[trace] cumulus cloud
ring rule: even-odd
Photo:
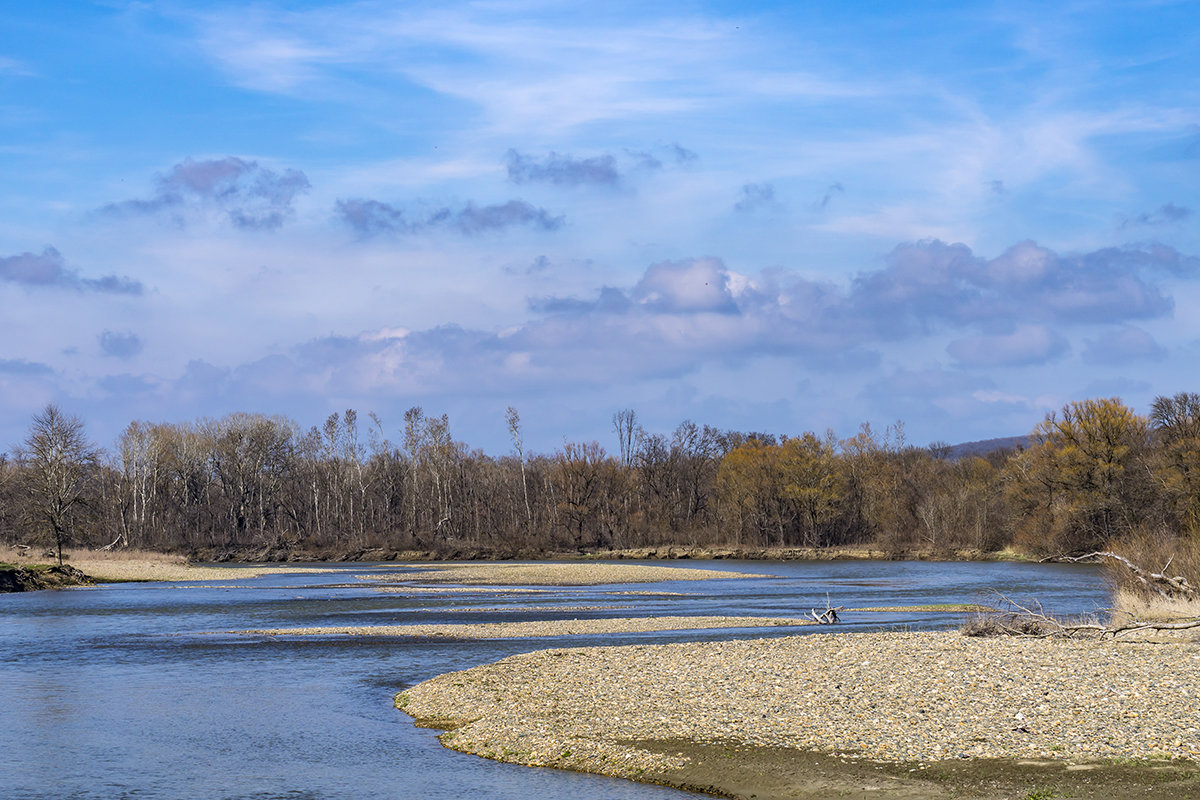
[[[48,365],[38,362],[32,362],[25,359],[0,359],[0,373],[12,375],[32,376],[53,374],[54,370]]]
[[[511,200],[502,204],[479,206],[469,203],[463,208],[458,210],[444,209],[440,210],[430,218],[429,225],[447,224],[466,234],[473,234],[493,230],[498,230],[517,225],[526,225],[543,230],[551,231],[560,228],[563,223],[563,216],[553,216],[543,208],[537,208],[522,200]]]
[[[156,383],[147,377],[124,373],[116,375],[105,376],[97,381],[98,387],[111,394],[125,396],[141,394],[149,391],[156,387]]]
[[[375,200],[354,198],[336,201],[335,212],[346,225],[363,237],[384,234],[404,235],[434,229],[449,229],[467,235],[497,231],[516,226],[527,226],[546,231],[555,231],[563,225],[565,217],[552,215],[547,211],[522,200],[511,200],[505,203],[480,206],[470,202],[459,208],[444,207],[422,212],[418,218],[413,218],[401,208]]]
[[[122,359],[128,359],[141,353],[144,347],[144,342],[137,334],[130,332],[117,332],[105,329],[99,337],[100,348],[106,355]]]
[[[848,298],[849,304],[882,332],[898,334],[932,329],[940,325],[1008,326],[1014,322],[1107,322],[1160,317],[1171,313],[1175,304],[1156,280],[1163,275],[1193,275],[1200,271],[1200,259],[1183,255],[1172,248],[1160,245],[1108,248],[1079,255],[1061,255],[1030,241],[1019,243],[992,260],[978,257],[966,246],[933,240],[901,245],[891,252],[883,269],[858,275]]]
[[[663,169],[663,163],[661,159],[652,153],[647,151],[628,151],[628,155],[634,159],[635,168],[648,171],[654,171]]]
[[[411,403],[414,397],[499,396],[516,392],[585,392],[641,380],[673,379],[775,359],[803,372],[879,368],[889,348],[906,339],[925,339],[948,350],[954,364],[943,369],[909,370],[890,362],[886,381],[876,387],[879,413],[939,412],[963,417],[998,415],[1000,430],[1025,429],[1038,400],[1013,396],[1010,387],[996,387],[987,369],[1047,363],[1070,352],[1066,337],[1075,323],[1091,325],[1097,315],[1136,317],[1147,309],[1140,302],[1118,306],[1095,286],[1132,277],[1169,309],[1170,298],[1156,282],[1166,275],[1192,276],[1195,264],[1168,248],[1143,247],[1064,256],[1026,242],[992,259],[977,256],[964,246],[922,241],[896,249],[879,268],[841,286],[780,271],[746,276],[715,257],[656,262],[624,286],[603,286],[578,296],[529,298],[529,319],[501,329],[448,324],[423,330],[389,328],[314,339],[263,360],[225,370],[194,363],[174,390],[182,396],[322,398],[332,396],[375,398],[387,403]],[[1124,353],[1147,347],[1128,331],[1119,338]],[[1100,342],[1088,348],[1118,349],[1113,343]]]
[[[508,180],[517,184],[544,184],[563,187],[602,186],[614,187],[624,184],[627,178],[638,173],[655,173],[674,167],[689,166],[700,158],[695,152],[676,143],[659,145],[643,150],[627,148],[616,154],[606,153],[585,157],[553,152],[539,158],[513,149],[508,150],[505,156]]]
[[[693,151],[676,143],[672,143],[665,148],[677,164],[689,164],[699,160],[699,155]]]
[[[739,199],[734,206],[735,211],[745,213],[778,206],[774,186],[770,183],[753,183],[742,186]]]
[[[335,211],[342,221],[361,235],[368,236],[383,233],[391,233],[400,234],[413,232],[417,226],[409,221],[403,210],[386,203],[369,199],[337,200]]]
[[[1190,217],[1193,213],[1192,209],[1176,205],[1172,203],[1168,203],[1151,212],[1145,212],[1134,217],[1124,220],[1121,227],[1124,228],[1136,226],[1157,226],[1180,222]]]
[[[528,299],[528,306],[533,312],[545,314],[577,314],[597,312],[604,314],[623,314],[632,308],[633,302],[624,290],[611,287],[602,287],[595,300],[586,300],[575,298],[545,297]]]
[[[260,166],[255,162],[232,156],[213,160],[196,160],[189,158],[175,165],[164,175],[158,176],[153,197],[112,203],[100,209],[105,213],[124,214],[170,214],[177,224],[184,224],[191,213],[216,210],[237,227],[245,229],[266,230],[278,229],[293,212],[293,204],[297,197],[310,189],[310,183],[303,172],[291,168],[279,172]]]
[[[729,288],[730,276],[722,262],[714,257],[687,261],[661,262],[650,266],[631,293],[633,300],[656,311],[674,313],[714,312],[721,313],[732,313],[738,310]]]
[[[1098,338],[1088,340],[1081,357],[1085,363],[1100,365],[1112,365],[1161,360],[1166,357],[1166,351],[1147,331],[1134,326],[1125,326],[1118,330],[1109,332]]]
[[[994,367],[1031,365],[1045,363],[1059,358],[1070,350],[1066,338],[1042,325],[1027,325],[1005,334],[971,336],[953,341],[945,349],[961,365],[971,367]]]
[[[506,155],[508,178],[512,183],[545,183],[562,186],[574,186],[589,185],[612,186],[620,183],[621,179],[615,157],[608,154],[586,158],[579,158],[554,152],[540,160],[522,154],[511,148]]]
[[[135,295],[143,294],[143,286],[140,282],[125,276],[107,275],[96,278],[81,276],[78,271],[68,268],[61,254],[54,247],[46,247],[41,254],[26,252],[7,257],[0,257],[0,280],[32,287],[52,287],[72,289],[77,291]]]
[[[677,166],[688,165],[698,160],[698,154],[676,143],[643,151],[626,150],[627,156],[633,160],[633,168],[648,171],[655,171],[664,169],[669,164]]]
[[[905,338],[951,335],[947,350],[959,367],[978,368],[1043,364],[1062,357],[1071,350],[1062,328],[1077,324],[1121,322],[1170,314],[1174,302],[1160,283],[1164,276],[1196,276],[1198,261],[1163,246],[1115,248],[1064,256],[1030,242],[1019,243],[992,260],[974,255],[966,246],[927,240],[894,249],[880,269],[860,274],[847,288],[778,272],[753,278],[733,272],[715,258],[654,263],[631,288],[604,287],[591,297],[542,297],[529,300],[529,309],[548,318],[522,328],[518,335],[535,337],[553,328],[563,348],[576,338],[612,342],[614,348],[631,347],[633,357],[688,359],[708,347],[711,353],[784,354],[809,362],[870,361],[873,349]],[[1136,335],[1127,332],[1115,351],[1128,352],[1137,346]],[[634,344],[629,330],[641,336]]]

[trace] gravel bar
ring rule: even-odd
[[[396,704],[423,725],[448,729],[441,740],[455,750],[527,765],[558,767],[630,778],[666,774],[685,765],[688,757],[637,742],[735,743],[765,748],[783,748],[891,763],[931,762],[952,759],[1016,759],[1082,763],[1134,759],[1200,759],[1200,649],[1194,641],[1163,643],[965,637],[955,632],[907,633],[888,632],[813,635],[723,642],[544,650],[433,678],[397,695]]]
[[[422,583],[448,583],[466,585],[512,586],[519,585],[580,586],[689,580],[730,579],[773,576],[732,571],[644,565],[583,562],[553,563],[527,563],[506,562],[496,563],[441,565],[415,564],[399,566],[404,572],[374,574],[357,576],[364,580],[385,581],[410,581]]]
[[[450,640],[520,638],[589,635],[677,630],[690,630],[814,625],[812,620],[790,618],[707,616],[660,616],[647,617],[533,621],[502,623],[400,625],[384,626],[339,626],[245,630],[232,633],[278,636],[324,636],[333,635],[430,638]]]

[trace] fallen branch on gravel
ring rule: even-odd
[[[1068,621],[1059,619],[1044,612],[1039,604],[1034,603],[1027,607],[1000,593],[995,593],[1008,611],[975,615],[962,627],[962,633],[967,636],[1017,636],[1035,638],[1052,638],[1116,637],[1125,634],[1143,631],[1176,631],[1200,628],[1200,619],[1168,621],[1145,621],[1132,619],[1124,623],[1107,625],[1094,621]]]
[[[1135,579],[1145,588],[1165,598],[1200,599],[1200,590],[1190,584],[1184,576],[1169,577],[1166,573],[1174,559],[1173,555],[1159,572],[1153,572],[1136,565],[1128,559],[1110,551],[1098,551],[1073,558],[1064,556],[1061,560],[1074,563],[1105,558],[1114,560],[1124,566]]]

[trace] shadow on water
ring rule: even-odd
[[[1060,614],[1096,611],[1108,602],[1097,570],[1084,566],[910,562],[721,562],[720,569],[771,574],[765,578],[559,588],[537,593],[385,594],[352,578],[372,569],[363,565],[333,566],[321,575],[271,575],[243,581],[205,584],[118,584],[87,590],[0,596],[0,751],[6,755],[1,796],[15,798],[225,798],[229,800],[323,800],[393,798],[568,798],[572,800],[680,798],[698,795],[585,775],[505,765],[449,751],[390,704],[395,692],[438,674],[545,647],[732,639],[823,632],[824,628],[735,629],[499,640],[440,641],[410,638],[237,636],[221,633],[239,629],[337,625],[432,624],[665,615],[803,616],[813,606],[881,607],[976,602],[991,588],[1021,599],[1035,598]],[[839,630],[951,628],[961,623],[961,613],[849,613]]]

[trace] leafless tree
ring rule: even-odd
[[[532,526],[532,513],[530,504],[526,474],[526,469],[520,425],[520,418],[517,410],[512,406],[508,406],[505,415],[508,428],[520,465],[521,478],[527,522],[527,529]]]
[[[19,454],[25,468],[26,490],[30,513],[35,522],[50,533],[59,563],[63,563],[62,546],[71,539],[76,522],[88,503],[87,472],[98,460],[98,449],[86,438],[83,422],[76,417],[65,414],[51,402],[33,419],[30,431]]]

